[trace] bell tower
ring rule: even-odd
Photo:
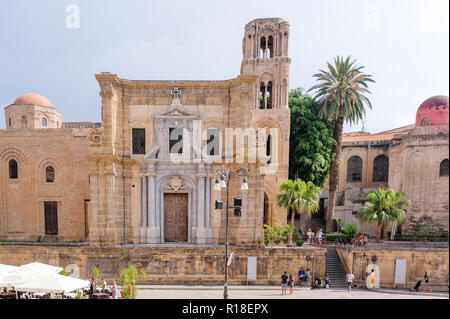
[[[257,19],[250,22],[245,26],[245,32],[243,42],[243,60],[241,66],[241,75],[252,75],[260,77],[258,83],[255,87],[256,95],[255,104],[255,108],[260,109],[284,109],[288,108],[289,70],[291,60],[288,55],[288,46],[290,34],[290,27],[289,23],[279,18],[266,18],[264,19]]]

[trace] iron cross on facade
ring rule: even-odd
[[[173,91],[170,93],[173,94],[175,99],[178,99],[179,98],[179,94],[181,94],[181,92],[176,86]]]

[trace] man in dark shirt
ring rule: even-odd
[[[431,292],[432,292],[432,291],[429,285],[429,277],[427,273],[428,272],[425,272],[424,279],[424,288],[425,286],[424,290],[427,289]]]
[[[288,286],[287,281],[288,281],[288,277],[287,272],[283,272],[285,273],[281,276],[282,284],[281,282],[282,286],[282,295],[286,295],[286,290]]]
[[[298,273],[299,279],[299,284],[302,288],[304,285],[304,281],[305,271],[303,267],[302,266]]]

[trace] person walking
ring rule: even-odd
[[[353,276],[352,271],[350,271],[349,274],[346,275],[346,279],[348,288],[348,292],[351,292],[352,288],[353,281],[354,279],[354,274]]]
[[[292,295],[294,290],[294,282],[292,274],[290,274],[289,277],[288,285],[290,293],[290,295]]]
[[[286,295],[286,290],[288,286],[288,277],[287,272],[283,272],[285,273],[281,276],[282,283],[281,281],[282,291],[282,295]]]
[[[91,282],[89,290],[89,299],[93,299],[93,296],[96,292],[96,285],[94,277],[92,277],[91,280]]]
[[[307,233],[306,234],[308,238],[308,239],[307,241],[310,246],[311,242],[312,233],[311,229],[308,229]]]
[[[112,292],[112,299],[119,299],[119,291],[117,287],[116,281],[113,281]]]
[[[300,269],[298,274],[299,278],[299,284],[302,288],[303,287],[305,283],[304,279],[305,281],[305,271],[303,267],[300,268],[302,269]]]
[[[101,278],[101,290],[104,294],[106,291],[107,285],[105,279],[103,278]]]
[[[311,281],[310,274],[310,269],[307,269],[305,275],[305,282],[307,287],[310,287],[310,279]]]
[[[325,274],[325,288],[330,288],[331,282],[329,278],[328,274]]]
[[[316,234],[316,239],[319,246],[322,244],[322,237],[323,237],[322,233],[322,229],[319,229]]]
[[[428,291],[432,292],[432,291],[429,285],[429,277],[426,271],[425,270],[424,279],[424,288],[425,286],[424,290],[427,289],[428,289]]]

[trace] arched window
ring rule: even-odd
[[[27,128],[27,120],[26,116],[22,116],[22,128]]]
[[[444,159],[440,164],[440,171],[439,176],[449,176],[449,159]]]
[[[267,164],[269,164],[271,163],[272,149],[272,137],[270,134],[267,139],[266,146],[266,155],[271,157],[269,159],[267,162]]]
[[[270,81],[268,82],[267,91],[267,97],[266,95],[267,103],[267,109],[272,109],[272,81]]]
[[[421,126],[429,126],[430,124],[430,122],[428,118],[426,117],[422,119],[420,123]]]
[[[267,57],[273,58],[274,54],[273,37],[271,36],[269,36],[268,41],[268,53]]]
[[[264,82],[261,82],[260,85],[259,102],[259,107],[260,109],[264,109],[265,107],[265,103],[264,99],[265,95],[265,86]]]
[[[47,166],[46,169],[46,182],[49,183],[54,183],[54,168],[51,166]]]
[[[11,118],[9,118],[8,121],[9,127],[11,127]]]
[[[18,164],[16,160],[12,159],[9,162],[9,178],[12,179],[18,179]]]
[[[373,182],[386,182],[388,181],[389,169],[389,160],[387,156],[385,155],[380,155],[375,158],[373,165]]]
[[[42,118],[42,126],[45,127],[47,126],[47,120],[44,116],[44,118]]]
[[[266,38],[264,37],[262,37],[260,43],[260,58],[265,58],[266,50]]]
[[[347,169],[347,183],[357,183],[362,181],[362,159],[358,156],[354,156],[349,159]]]

